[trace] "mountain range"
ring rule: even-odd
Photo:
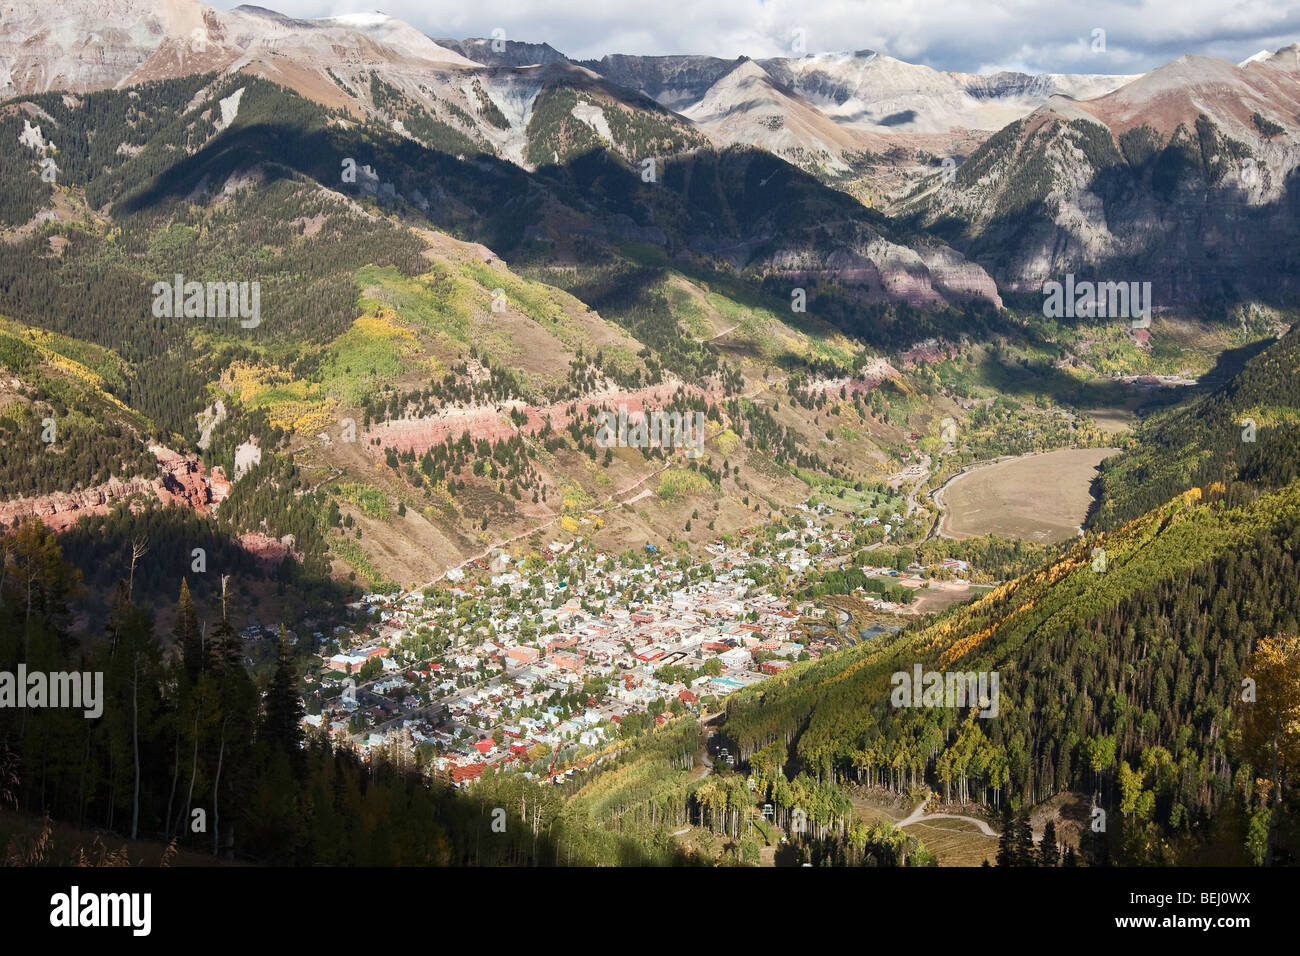
[[[1295,44],[1235,66],[1222,60],[1185,56],[1106,94],[1079,102],[1056,96],[986,140],[950,178],[900,203],[895,212],[907,212],[987,267],[1007,289],[1037,290],[1049,277],[1082,272],[1153,282],[1163,311],[1199,303],[1213,308],[1249,300],[1294,301],[1298,290],[1295,252],[1300,151],[1296,136],[1300,107],[1300,45]]]
[[[595,94],[620,98],[633,90],[687,119],[716,146],[757,145],[829,175],[845,176],[863,156],[901,145],[932,147],[962,141],[963,133],[989,133],[1023,116],[1056,94],[1081,99],[1109,93],[1134,77],[1003,73],[987,76],[942,72],[868,51],[758,60],[689,56],[607,56],[597,61],[574,61],[544,43],[483,39],[430,39],[403,22],[381,14],[355,14],[323,19],[293,19],[253,5],[222,12],[192,0],[156,4],[140,0],[82,0],[69,6],[59,29],[46,28],[34,7],[8,10],[0,31],[0,95],[61,89],[82,92],[207,71],[245,72],[287,85],[327,105],[370,110],[377,106],[364,92],[367,74],[374,70],[429,109],[440,100],[464,111],[456,116],[462,131],[516,161],[526,154],[519,141],[548,82],[589,86]]]
[[[1295,170],[1298,158],[1300,46],[1260,53],[1239,65],[1203,57],[1184,57],[1142,76],[944,72],[866,50],[767,59],[618,55],[578,62],[546,44],[500,39],[433,40],[401,21],[378,13],[298,20],[252,5],[221,12],[193,0],[80,0],[63,6],[58,28],[45,26],[38,6],[10,4],[0,28],[0,96],[58,89],[83,92],[207,72],[263,77],[324,105],[434,145],[421,123],[452,131],[448,145],[492,155],[529,170],[566,162],[592,148],[608,149],[639,168],[707,148],[756,148],[946,240],[1010,290],[1028,290],[1087,264],[1139,280],[1155,280],[1162,309],[1260,296],[1275,301],[1294,295]]]

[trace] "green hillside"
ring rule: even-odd
[[[1294,634],[1300,621],[1300,588],[1296,581],[1296,544],[1300,529],[1300,482],[1243,502],[1219,493],[1189,493],[1115,531],[1082,542],[1060,560],[1000,587],[977,601],[879,643],[858,646],[817,662],[796,665],[784,674],[730,697],[723,733],[747,762],[771,780],[798,769],[825,781],[863,782],[887,788],[934,787],[950,798],[993,804],[1011,800],[1033,805],[1071,789],[1096,794],[1122,824],[1109,830],[1115,852],[1130,862],[1182,862],[1247,855],[1247,817],[1261,810],[1251,780],[1269,771],[1237,742],[1242,719],[1241,682],[1259,637]],[[891,706],[891,675],[918,665],[936,671],[997,671],[1000,675],[1000,713],[985,720],[962,708],[931,707],[901,710]],[[1298,835],[1290,823],[1282,838],[1288,854],[1296,853]],[[1097,570],[1097,548],[1104,549],[1104,571]]]
[[[1247,361],[1242,369],[1222,388],[1150,417],[1137,431],[1124,454],[1104,462],[1098,484],[1100,500],[1090,520],[1096,528],[1113,528],[1185,489],[1242,481],[1265,488],[1279,488],[1300,475],[1300,359],[1300,326]]]

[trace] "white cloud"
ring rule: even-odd
[[[484,37],[501,27],[509,39],[548,43],[573,58],[597,58],[607,53],[646,54],[694,53],[725,57],[790,55],[792,29],[806,30],[807,53],[869,49],[943,69],[971,72],[1013,64],[1031,71],[1129,73],[1150,69],[1185,53],[1220,56],[1233,61],[1300,39],[1300,0],[1138,0],[892,0],[876,3],[863,0],[475,0],[382,0],[385,12],[411,23],[431,36]],[[314,17],[369,11],[378,0],[261,0],[286,15]],[[1106,51],[1095,53],[1091,39],[1095,28],[1106,30]]]

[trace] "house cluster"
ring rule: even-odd
[[[796,580],[817,563],[841,565],[861,543],[851,529],[822,520],[830,509],[803,507],[778,528],[707,543],[703,561],[651,548],[616,555],[595,550],[587,542],[553,543],[520,560],[501,553],[448,574],[440,586],[403,594],[370,594],[354,606],[364,624],[321,640],[317,680],[308,686],[308,722],[366,752],[379,747],[422,751],[426,768],[461,786],[499,768],[552,777],[597,762],[615,750],[628,725],[643,731],[689,713],[712,709],[722,697],[838,646],[833,627],[807,627],[826,611],[810,601],[796,604],[769,581],[774,573]],[[883,567],[864,570],[898,578],[899,571]],[[950,570],[965,572],[965,562],[952,561]]]
[[[710,563],[702,564],[651,555],[642,563],[576,546],[545,548],[540,566],[517,565],[498,556],[476,582],[463,576],[444,591],[368,596],[358,605],[368,623],[323,644],[309,723],[349,740],[362,751],[392,745],[395,734],[407,745],[433,745],[430,766],[457,783],[467,783],[491,767],[548,765],[557,754],[570,767],[576,754],[599,752],[618,738],[627,715],[640,715],[638,726],[662,723],[784,669],[801,656],[818,656],[824,645],[805,643],[798,628],[800,613],[784,598],[757,587],[744,571],[754,558],[746,548],[727,548],[718,540]]]

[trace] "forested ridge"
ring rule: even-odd
[[[1255,824],[1272,812],[1253,782],[1270,776],[1269,752],[1242,741],[1242,690],[1259,638],[1296,634],[1300,615],[1296,567],[1300,546],[1300,482],[1263,496],[1241,483],[1190,492],[1114,532],[1080,543],[1064,557],[928,624],[907,629],[883,644],[865,644],[790,671],[730,697],[723,732],[750,766],[798,767],[824,781],[859,782],[891,789],[931,786],[950,799],[997,805],[1009,800],[1031,806],[1067,789],[1093,794],[1123,824],[1110,830],[1116,857],[1131,862],[1193,862],[1211,840],[1234,839],[1243,860],[1263,853]],[[890,676],[915,664],[941,672],[999,672],[1000,712],[990,719],[953,707],[892,708]],[[1292,860],[1300,847],[1292,815],[1278,837],[1278,858]],[[1097,570],[1095,547],[1105,549],[1105,571]],[[1230,839],[1215,828],[1230,820]]]
[[[1239,479],[1267,488],[1279,488],[1300,475],[1300,356],[1300,326],[1250,359],[1225,386],[1177,407],[1156,413],[1142,423],[1123,454],[1103,461],[1098,481],[1099,502],[1089,520],[1098,529],[1114,528],[1188,488]]]
[[[102,393],[84,387],[72,377],[43,367],[36,352],[19,357],[15,354],[19,343],[8,341],[0,332],[0,368],[17,372],[19,385],[12,400],[0,408],[0,487],[7,497],[28,497],[81,490],[106,482],[109,478],[154,477],[158,470],[157,458],[145,448],[138,417],[119,407]]]
[[[69,187],[111,218],[46,226],[18,243],[0,271],[0,309],[23,321],[112,346],[136,366],[124,400],[170,431],[192,438],[203,385],[213,377],[221,347],[249,342],[306,375],[313,359],[311,345],[340,332],[355,314],[354,270],[363,264],[393,264],[409,275],[426,270],[418,240],[392,220],[323,193],[317,185],[361,199],[366,195],[341,180],[342,160],[373,168],[393,192],[379,195],[380,210],[416,219],[463,239],[483,242],[519,266],[547,264],[544,246],[524,239],[547,219],[543,196],[560,203],[583,221],[662,231],[664,264],[682,251],[771,233],[770,249],[807,242],[807,221],[845,222],[842,236],[816,239],[812,253],[877,232],[898,243],[925,237],[899,233],[888,219],[772,157],[753,150],[699,151],[665,164],[656,183],[644,183],[637,170],[592,148],[534,173],[433,137],[428,145],[399,135],[377,122],[360,123],[262,79],[206,75],[65,99],[57,92],[17,98],[44,117],[44,138],[56,145],[60,187]],[[647,342],[657,363],[691,375],[707,374],[717,358],[681,333],[637,254],[623,244],[582,238],[573,248],[589,279],[575,282],[572,292]],[[822,317],[878,347],[902,347],[930,335],[1004,327],[990,310],[978,305],[932,312],[897,304],[867,304],[833,281],[809,282],[809,295]],[[265,324],[233,341],[228,329],[197,337],[191,323],[151,316],[151,283],[178,273],[188,278],[261,281]],[[733,285],[742,297],[788,310],[789,283],[723,267],[711,279]],[[21,115],[14,110],[2,120],[15,135],[0,138],[0,155],[38,185],[36,153],[17,142]],[[667,127],[636,131],[637,142],[678,150],[699,145]],[[215,127],[216,101],[241,91],[237,117],[223,130]],[[68,241],[59,257],[43,254],[51,231]],[[703,257],[681,266],[712,271]],[[780,189],[758,187],[779,172]],[[383,97],[397,95],[385,83],[375,81]]]

